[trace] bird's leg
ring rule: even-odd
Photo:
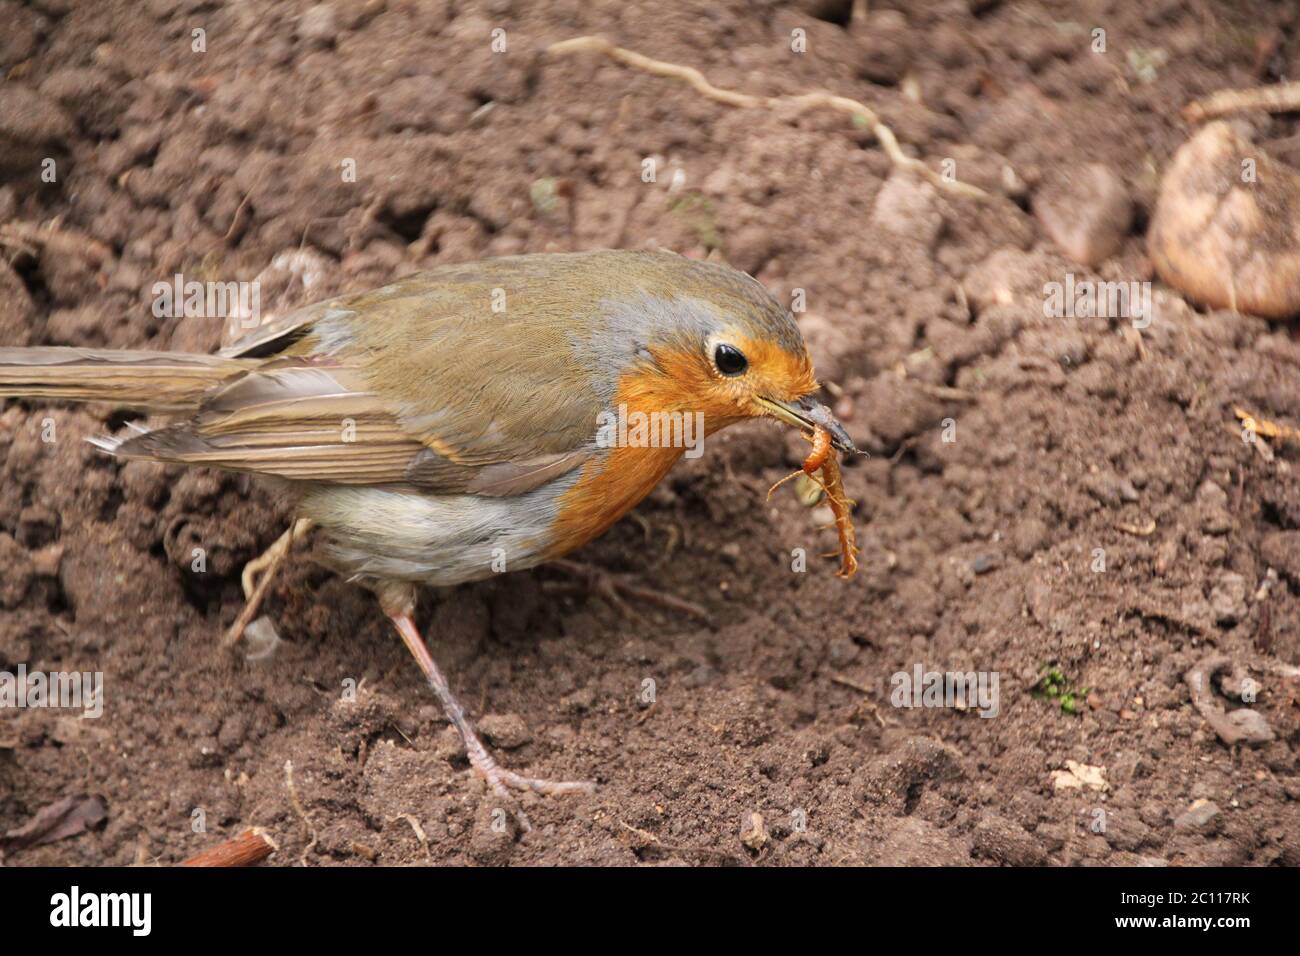
[[[670,594],[633,584],[598,567],[566,559],[554,559],[545,565],[582,579],[589,591],[602,597],[623,615],[637,617],[625,598],[645,602],[690,617],[712,627],[712,619],[704,608]]]
[[[247,602],[235,621],[227,631],[222,646],[232,647],[240,641],[246,628],[253,620],[280,567],[294,543],[311,530],[313,523],[310,519],[302,518],[295,521],[262,555],[246,564],[242,572],[241,581]]]
[[[452,692],[446,678],[433,660],[413,620],[412,608],[408,606],[396,611],[386,610],[403,641],[421,669],[449,720],[461,736],[472,767],[484,778],[492,792],[503,799],[510,800],[509,789],[553,795],[594,792],[595,784],[587,782],[553,781],[523,776],[500,766],[479,739],[461,705]],[[527,819],[520,811],[518,818],[523,829],[530,829]]]

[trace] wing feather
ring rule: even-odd
[[[550,275],[528,257],[500,261],[498,273],[454,266],[409,276],[383,289],[333,299],[300,308],[254,331],[220,353],[223,358],[264,361],[205,393],[191,420],[123,440],[113,448],[119,456],[201,464],[298,480],[348,484],[383,484],[426,492],[508,496],[522,494],[578,468],[594,455],[596,417],[605,404],[574,364],[564,308],[564,286],[537,282]],[[489,308],[496,287],[508,288],[517,305],[503,315]]]

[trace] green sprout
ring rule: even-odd
[[[1056,702],[1062,712],[1073,715],[1079,714],[1082,704],[1089,692],[1089,688],[1074,688],[1058,665],[1052,664],[1047,668],[1036,689],[1037,695]]]

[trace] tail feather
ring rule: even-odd
[[[60,347],[0,348],[0,396],[76,401],[103,402],[155,411],[182,411],[195,408],[206,391],[235,375],[257,366],[260,362],[211,355],[124,350],[96,350]]]

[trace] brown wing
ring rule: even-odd
[[[271,365],[246,374],[208,394],[191,420],[133,437],[114,448],[115,454],[210,466],[295,479],[352,484],[404,483],[407,468],[425,447],[401,427],[392,411],[356,381],[355,370],[294,365],[279,367]]]
[[[553,267],[524,257],[506,261],[487,276],[476,268],[452,267],[408,277],[384,289],[322,302],[299,310],[255,331],[221,354],[227,358],[264,359],[264,363],[207,393],[190,421],[133,437],[112,448],[119,455],[199,464],[307,481],[403,485],[430,492],[516,496],[570,472],[595,455],[594,434],[604,400],[575,361],[564,284]],[[491,310],[493,291],[504,286],[515,307],[502,314]]]

